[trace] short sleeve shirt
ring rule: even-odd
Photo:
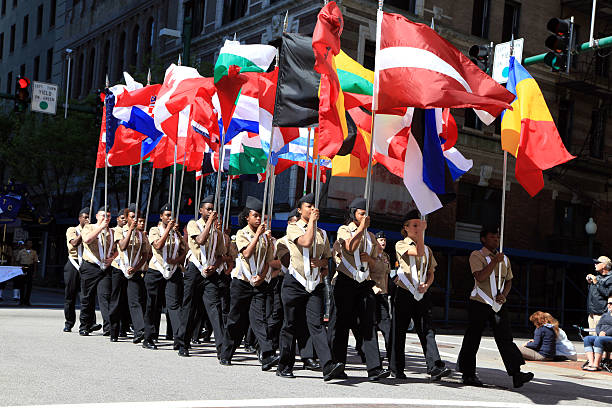
[[[287,238],[288,248],[290,255],[290,264],[293,269],[299,273],[302,277],[306,278],[304,268],[304,256],[303,247],[298,244],[297,240],[306,233],[307,227],[307,223],[301,219],[298,222],[287,227]],[[326,234],[319,228],[317,228],[316,237],[316,259],[327,259],[331,257],[331,251],[329,242]],[[313,252],[311,246],[307,251],[309,259],[313,259]]]
[[[66,232],[67,247],[68,251],[68,256],[74,260],[78,260],[78,248],[81,247],[82,249],[82,243],[78,246],[73,246],[70,242],[75,239],[76,239],[81,235],[82,231],[80,225],[75,227],[69,227]]]
[[[117,226],[113,228],[114,242],[117,243],[117,248],[118,246],[118,242],[123,239],[124,235],[123,236],[125,230],[126,226],[121,227]],[[118,255],[113,261],[110,266],[112,266],[119,269],[120,265],[119,266],[120,259]]]
[[[388,282],[390,271],[390,262],[388,254],[385,252],[383,250],[379,256],[382,262],[380,267],[375,269],[371,271],[371,277],[375,284],[373,289],[375,294],[388,294]]]
[[[426,257],[419,257],[408,255],[408,250],[412,247],[416,247],[416,242],[407,236],[404,240],[396,242],[396,256],[399,262],[400,266],[406,277],[415,287],[419,285],[412,280],[411,271],[411,258],[414,258],[415,264],[418,270],[422,270],[426,268],[426,276],[422,277],[423,282],[427,281],[430,273],[434,273],[437,266],[437,262],[433,254],[433,252],[427,245],[424,250],[428,251],[429,257],[429,261],[427,261]],[[404,289],[409,290],[401,279],[398,279],[398,285]],[[426,261],[427,265],[423,266]]]
[[[134,266],[138,264],[142,256],[146,255],[147,248],[143,244],[144,240],[146,239],[144,233],[136,229],[133,229],[128,245],[123,252],[118,244],[117,247],[119,255],[115,259],[118,263],[120,259],[123,265],[129,265],[131,260],[131,264]],[[118,242],[129,234],[129,228],[126,224],[122,229],[122,233]],[[138,259],[136,259],[137,253],[138,255]]]
[[[288,244],[288,239],[287,235],[286,235],[276,241],[276,258],[280,261],[282,266],[281,272],[283,275],[285,271],[289,266],[290,262],[285,264],[283,260],[288,254],[290,255]]]
[[[107,228],[99,233],[99,235],[90,243],[83,242],[84,251],[83,252],[83,258],[84,260],[94,264],[100,264],[104,261],[104,257],[110,256],[112,246],[114,243],[114,233],[111,233],[111,230]],[[83,229],[82,233],[84,236],[91,235],[93,231],[97,228],[97,224],[88,224]],[[103,247],[99,246],[101,241]]]
[[[192,255],[190,256],[195,256],[200,263],[202,263],[201,252],[201,246],[196,241],[196,237],[200,235],[205,228],[205,221],[201,218],[196,221],[191,219],[187,225],[188,245]],[[204,246],[207,257],[211,257],[210,253],[214,251],[214,255],[210,264],[214,263],[217,257],[225,256],[225,248],[224,241],[222,238],[221,232],[212,226]]]
[[[28,250],[24,248],[25,249],[22,249],[17,253],[16,262],[19,265],[26,265],[30,266],[34,264],[34,263],[38,261],[37,255],[35,250],[32,249]]]
[[[346,250],[345,242],[350,240],[359,227],[353,222],[348,225],[342,225],[339,229],[337,235],[337,243],[340,245],[334,246],[337,252],[336,263],[336,270],[343,273],[352,279],[354,279],[353,275],[341,259],[343,259],[349,263],[352,267],[356,269],[356,261],[353,253]],[[367,233],[370,239],[370,250],[368,254],[375,258],[378,250],[378,245],[374,235],[368,231]],[[358,252],[364,252],[366,239],[362,238],[358,248]]]
[[[473,274],[484,269],[495,254],[483,247],[481,250],[473,251],[469,257],[469,261],[472,274]],[[499,265],[501,265],[501,276],[502,282],[512,280],[513,276],[511,266],[509,259],[505,256],[505,260],[499,264],[494,270],[492,274],[494,276],[495,284],[495,289],[497,286],[499,271]],[[490,277],[479,283],[475,278],[475,285],[481,289],[486,295],[493,299],[496,294],[492,294],[491,288]],[[484,303],[488,303],[476,293],[475,295],[470,297],[470,299]]]
[[[252,258],[256,265],[263,265],[274,260],[274,247],[272,241],[268,239],[265,235],[258,241],[254,252],[249,259],[245,258],[242,251],[247,248],[256,235],[248,225],[247,226],[238,231],[236,235],[236,245],[238,252],[237,262],[241,262],[240,267],[248,272],[253,276],[255,271],[251,269],[250,259]],[[244,275],[236,273],[234,277],[238,278],[245,281],[249,281]]]
[[[159,251],[153,246],[154,242],[158,241],[162,236],[163,225],[160,223],[159,225],[151,228],[149,234],[149,243],[151,244],[152,256],[149,264],[149,268],[163,273],[163,266],[169,258],[173,258],[175,253],[178,257],[184,249],[184,242],[177,232],[173,231],[169,234],[163,247]],[[164,259],[164,252],[165,254],[166,261]]]

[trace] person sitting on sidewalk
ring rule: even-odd
[[[533,339],[521,346],[518,347],[525,360],[544,361],[552,361],[556,354],[556,339],[559,328],[550,323],[547,323],[544,313],[539,310],[531,315],[529,319],[536,327]]]
[[[566,334],[563,329],[560,328],[558,320],[549,313],[545,312],[543,314],[546,323],[550,323],[554,326],[553,329],[557,333],[556,342],[556,351],[554,360],[557,361],[565,361],[563,360],[577,361],[577,354],[576,349],[572,342],[568,339]]]
[[[584,346],[586,355],[588,360],[588,365],[583,366],[583,370],[588,371],[600,371],[600,366],[603,352],[612,350],[612,297],[608,299],[607,306],[608,311],[604,314],[603,314],[596,327],[597,336],[588,336],[584,338]]]

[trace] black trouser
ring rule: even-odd
[[[269,291],[267,301],[267,313],[268,329],[271,336],[272,336],[273,346],[275,350],[279,348],[280,337],[280,333],[283,323],[283,305],[281,297],[281,293],[284,276],[280,275],[270,281],[271,290]]]
[[[24,275],[21,276],[20,295],[20,305],[29,305],[31,296],[33,280],[34,269],[32,265],[22,265],[22,268]]]
[[[122,311],[121,307],[124,300],[125,293],[125,289],[127,285],[127,279],[121,270],[116,268],[112,268],[111,273],[111,298],[109,306],[109,315],[111,326],[111,337],[118,337],[119,335],[122,316]]]
[[[119,308],[120,310],[120,335],[124,335],[128,331],[130,330],[130,325],[132,324],[130,311],[127,296],[127,283],[126,281],[122,288],[122,291]]]
[[[384,337],[386,356],[388,360],[390,360],[392,351],[391,348],[391,340],[392,336],[391,329],[391,320],[389,310],[389,304],[386,294],[376,294],[375,297],[376,302],[375,311],[375,321],[376,329],[382,332]],[[357,325],[350,330],[352,331],[356,341],[355,349],[360,353],[362,353],[363,340],[359,334],[358,327]]]
[[[134,329],[134,337],[144,333],[145,326],[144,321],[144,312],[146,309],[146,291],[144,279],[141,271],[136,271],[130,279],[127,279],[127,299],[132,322]]]
[[[435,338],[435,334],[432,324],[431,297],[429,292],[425,293],[423,298],[419,301],[416,301],[412,293],[398,286],[395,295],[394,302],[392,330],[393,334],[392,345],[392,351],[390,361],[390,370],[396,373],[403,373],[405,366],[405,348],[406,334],[411,318],[414,322],[414,327],[420,341],[426,361],[427,370],[428,374],[435,366],[442,367],[446,366],[441,360]]]
[[[167,281],[160,272],[150,268],[145,275],[144,280],[147,296],[147,303],[144,317],[145,329],[145,339],[151,341],[158,337],[159,333],[159,324],[164,298],[170,323],[173,329],[173,335],[176,343],[180,326],[180,320],[183,284],[182,275],[178,268]]]
[[[95,312],[96,294],[100,282],[107,276],[107,272],[102,270],[98,265],[91,263],[87,261],[83,261],[80,268],[81,304],[79,319],[80,319],[80,325],[79,330],[89,330],[89,328],[95,324]]]
[[[214,273],[208,277],[204,277],[196,266],[190,262],[184,276],[184,293],[182,301],[181,327],[179,331],[179,344],[189,346],[190,340],[195,327],[194,323],[194,319],[197,303],[196,298],[201,299],[212,326],[218,355],[223,344],[224,334],[221,305],[219,283],[219,273]]]
[[[225,340],[222,349],[221,358],[230,361],[233,356],[235,351],[246,332],[250,321],[250,326],[254,333],[258,343],[261,358],[266,358],[273,355],[274,351],[266,320],[266,298],[269,287],[268,283],[264,282],[255,288],[248,282],[233,277],[230,289],[230,309],[227,320]]]
[[[110,309],[112,290],[112,270],[117,268],[110,266],[104,270],[104,274],[103,278],[99,282],[97,288],[98,305],[103,319],[103,333],[110,333],[111,328],[110,315]]]
[[[280,355],[279,368],[287,368],[292,369],[295,361],[295,347],[296,339],[305,336],[303,332],[306,327],[323,368],[330,363],[332,359],[326,332],[323,323],[324,304],[325,300],[324,294],[325,284],[321,282],[310,294],[292,275],[287,275],[284,279],[281,293],[284,310],[284,319],[280,337]]]
[[[363,338],[363,350],[365,354],[367,371],[383,367],[382,366],[375,326],[375,300],[372,288],[373,281],[365,281],[360,283],[340,272],[334,287],[335,315],[335,326],[331,341],[333,361],[346,363],[349,330],[355,323],[355,319],[358,319],[358,327],[360,334]]]
[[[489,305],[478,301],[469,300],[468,307],[468,325],[463,340],[457,363],[457,371],[462,372],[464,376],[474,376],[476,372],[476,356],[480,343],[483,331],[488,321],[493,331],[494,338],[506,369],[507,373],[511,376],[520,372],[520,367],[525,364],[524,358],[516,345],[513,341],[508,314],[504,305],[499,312],[495,313]]]
[[[220,276],[219,282],[220,298],[221,302],[222,316],[223,328],[226,328],[227,317],[229,313],[230,305],[230,287],[232,279],[230,275],[228,275],[223,272]]]
[[[75,313],[76,302],[80,288],[80,279],[78,271],[70,261],[67,261],[64,267],[65,300],[64,305],[65,327],[71,328],[75,325],[76,319],[76,311]]]
[[[195,296],[192,301],[193,302],[192,307],[195,311],[194,312],[193,319],[191,323],[191,334],[187,333],[185,334],[191,336],[191,340],[194,341],[199,339],[203,327],[205,328],[209,328],[211,327],[205,308],[203,301],[200,296]]]

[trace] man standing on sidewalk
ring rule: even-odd
[[[16,257],[16,264],[22,267],[23,275],[21,278],[21,291],[20,305],[27,306],[31,306],[30,300],[32,288],[33,277],[37,270],[38,257],[36,251],[32,249],[32,241],[28,239],[25,244],[24,248],[19,251]]]
[[[587,301],[588,321],[589,328],[594,329],[598,323],[601,317],[607,310],[607,300],[612,294],[612,276],[610,272],[612,269],[612,261],[607,256],[601,256],[594,260],[595,266],[595,274],[589,274],[585,277],[589,285]]]

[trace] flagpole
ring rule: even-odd
[[[172,198],[171,196],[172,218],[176,219],[176,210],[175,206],[176,196],[176,179],[177,165],[178,143],[178,125],[177,123],[177,135],[174,148],[174,157],[173,174],[171,180],[172,186],[171,190]],[[181,66],[182,64],[181,59],[181,55],[179,54],[177,66]]]
[[[128,208],[131,202],[132,184],[132,165],[129,165],[129,174],[128,191],[128,195],[127,206]]]
[[[93,182],[92,187],[92,191],[90,200],[89,215],[90,223],[91,221],[95,192],[95,188],[96,186],[98,169],[96,164],[95,168]]]
[[[198,185],[197,170],[194,174],[195,178],[194,198],[194,219],[198,219],[199,200],[198,197]]]
[[[143,165],[142,158],[139,165],[139,169],[137,185],[136,199],[135,214],[135,221],[138,222],[138,215],[140,207],[140,188],[142,173],[142,169]],[[132,247],[130,255],[130,262],[129,266],[132,266],[135,240],[134,235],[132,235],[131,240],[131,247]],[[130,167],[130,177],[131,175],[131,165]],[[128,208],[130,204],[128,201]]]
[[[308,170],[308,166],[310,158],[310,145],[311,133],[313,130],[313,128],[308,128],[308,135],[306,149],[306,160],[305,165],[304,178],[303,195],[306,195],[307,189]]]
[[[105,164],[104,170],[105,168],[104,175],[105,180],[104,182],[105,186],[104,187],[104,210],[105,214],[104,215],[106,220],[108,212],[108,149],[108,145],[105,140],[105,161],[104,166]],[[103,246],[105,252],[106,250],[106,243],[104,240],[106,235],[102,234]],[[108,81],[108,76],[107,76],[106,86],[107,90],[110,85]],[[108,91],[107,94],[108,96]]]
[[[148,196],[146,209],[145,220],[145,232],[146,232],[149,213],[152,194],[152,190],[154,182],[155,176],[155,168],[156,167],[152,166],[151,176],[150,183],[150,187],[148,192]]]
[[[221,229],[222,235],[225,231],[226,223],[226,219],[228,216],[229,208],[230,210],[229,202],[231,195],[232,180],[229,174],[228,175],[226,185],[226,191],[224,207],[223,213],[221,219]]]
[[[177,204],[176,215],[177,225],[180,224],[179,215],[180,217],[180,206],[183,186],[185,170],[186,151],[185,151],[184,155],[183,164],[181,172],[181,179],[179,188],[179,192],[178,196],[176,200]],[[185,148],[186,149],[186,145]]]
[[[316,184],[315,195],[315,208],[319,209],[320,197],[320,174],[321,170],[320,165],[320,156],[321,155],[317,154],[317,165],[316,180],[311,180]],[[313,241],[312,246],[313,259],[316,259],[316,242],[318,223],[319,222],[315,221],[314,226],[314,237]]]
[[[364,195],[366,202],[366,214],[369,215],[371,192],[373,158],[375,127],[375,120],[377,107],[378,89],[378,72],[375,67],[374,85],[372,107],[372,124],[370,145],[369,156]],[[380,46],[380,35],[382,19],[382,12],[384,0],[379,0],[378,3],[376,36],[376,53],[378,53]]]

